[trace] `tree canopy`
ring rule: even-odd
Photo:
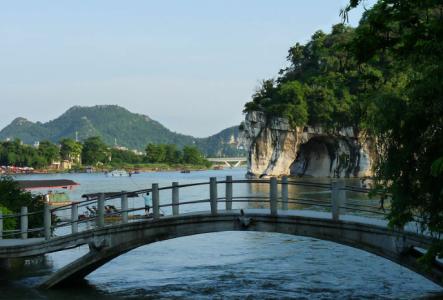
[[[376,178],[381,189],[393,194],[391,220],[394,225],[402,225],[411,220],[419,220],[423,226],[439,237],[443,230],[443,54],[443,2],[435,0],[422,1],[402,0],[384,0],[378,2],[372,9],[366,12],[355,33],[352,44],[352,52],[360,63],[368,63],[382,56],[392,58],[382,74],[385,79],[381,88],[371,93],[372,102],[367,113],[365,126],[377,138],[379,145],[383,151],[376,166]],[[345,12],[359,4],[360,1],[352,0]]]
[[[424,228],[439,237],[443,231],[443,5],[442,0],[379,0],[373,7],[365,12],[357,28],[353,29],[343,24],[334,25],[330,34],[317,31],[305,45],[297,44],[290,48],[288,56],[289,67],[281,70],[277,78],[263,81],[262,85],[245,106],[245,112],[257,110],[264,112],[268,115],[288,118],[293,126],[319,125],[332,130],[348,126],[372,136],[378,150],[374,177],[379,191],[392,194],[392,208],[389,218],[392,225],[401,226],[410,221],[418,221]],[[342,13],[345,20],[349,11],[360,4],[361,0],[351,0]]]
[[[4,214],[19,213],[22,206],[28,207],[28,211],[32,212],[43,211],[44,202],[40,196],[32,196],[31,193],[21,190],[17,182],[10,177],[6,176],[0,176],[0,209]],[[28,217],[29,227],[30,228],[42,227],[43,222],[42,214],[33,214]],[[6,220],[5,229],[16,229],[15,227],[18,223],[16,219],[7,219]]]
[[[96,136],[85,139],[83,144],[82,155],[82,160],[83,164],[90,165],[96,165],[100,163],[104,164],[105,163],[110,161],[110,153],[108,148],[106,144],[102,141],[100,137]]]
[[[203,165],[208,165],[208,161],[204,157],[203,153],[195,146],[186,146],[181,150],[177,149],[176,145],[170,144],[148,144],[146,148],[146,156],[147,162],[152,163],[182,164]]]

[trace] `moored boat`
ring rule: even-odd
[[[21,189],[28,191],[32,193],[36,193],[36,191],[42,190],[43,192],[41,193],[45,202],[54,207],[72,204],[76,202],[71,200],[67,190],[71,190],[79,184],[71,180],[61,179],[56,180],[18,180],[17,182]]]
[[[131,176],[131,173],[129,173],[124,170],[114,170],[106,174],[109,176],[118,177],[126,177]]]

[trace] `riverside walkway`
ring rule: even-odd
[[[417,261],[434,240],[429,236],[418,232],[413,223],[401,229],[390,229],[383,218],[384,212],[376,206],[348,199],[347,192],[368,193],[367,189],[345,186],[341,180],[330,184],[294,181],[284,177],[280,180],[273,178],[269,180],[234,180],[229,176],[224,180],[218,181],[215,177],[206,182],[187,184],[174,183],[170,186],[160,187],[156,183],[149,189],[130,192],[123,192],[106,197],[104,193],[92,196],[88,200],[63,207],[50,208],[47,204],[43,212],[29,212],[24,208],[19,216],[3,216],[0,221],[11,217],[20,217],[21,230],[13,232],[2,231],[3,238],[20,235],[20,239],[0,239],[0,259],[37,256],[85,245],[89,246],[88,253],[50,275],[42,282],[41,287],[46,288],[60,287],[73,284],[112,259],[135,248],[162,240],[204,233],[241,230],[250,231],[273,232],[311,237],[326,240],[361,249],[392,261],[408,268],[443,286],[443,265],[436,259],[429,268],[425,269]],[[330,199],[294,198],[289,196],[289,189],[292,185],[322,189],[331,194]],[[142,195],[148,192],[152,193],[152,214],[148,216],[137,215],[145,206],[128,209],[128,195]],[[241,184],[269,185],[269,194],[264,196],[256,195],[239,196],[233,194],[233,186]],[[181,189],[190,189],[197,187],[208,186],[209,199],[187,201],[179,197]],[[44,220],[44,228],[28,228],[28,218],[39,213]],[[78,211],[89,205],[97,205],[97,215],[86,218],[79,217]],[[51,215],[63,212],[70,212],[70,219],[52,224]],[[105,212],[106,203],[117,199],[120,203],[118,210],[110,214]],[[233,209],[233,203],[245,203],[259,208]],[[196,211],[180,212],[180,206],[196,205]],[[64,229],[65,234],[54,237],[53,232],[58,229]],[[170,197],[160,199],[160,191],[164,195],[169,189]],[[171,210],[171,214],[162,214],[161,211],[167,208]],[[221,187],[225,190],[221,198],[218,192]],[[317,207],[320,211],[301,209]],[[27,238],[29,236],[41,235],[43,237]]]

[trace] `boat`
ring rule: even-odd
[[[45,199],[49,204],[49,205],[53,207],[57,207],[67,205],[74,203],[74,201],[71,201],[67,192],[63,191],[56,191],[54,192],[50,191],[45,195]]]
[[[182,173],[186,173],[184,174],[190,173],[190,170],[186,169],[179,171]]]
[[[131,176],[131,173],[129,173],[124,170],[114,170],[106,174],[109,176],[116,177],[126,177]]]
[[[17,182],[20,188],[29,192],[34,193],[39,190],[46,190],[46,192],[40,194],[43,196],[42,199],[51,206],[54,207],[69,205],[76,202],[71,200],[67,191],[72,189],[79,185],[79,184],[71,180],[61,179],[55,180],[18,180]]]

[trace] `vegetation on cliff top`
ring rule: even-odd
[[[245,112],[256,111],[262,111],[271,116],[277,116],[287,118],[293,126],[303,126],[307,124],[316,125],[321,125],[328,128],[339,128],[351,126],[357,129],[368,91],[378,88],[383,79],[377,65],[364,64],[359,65],[353,54],[349,49],[350,42],[355,34],[355,30],[343,24],[334,25],[330,34],[326,34],[321,31],[317,31],[306,45],[297,44],[289,49],[288,59],[290,66],[281,70],[277,79],[264,80],[257,92],[252,96],[252,100],[245,105]]]
[[[418,221],[439,238],[443,231],[443,36],[443,3],[437,0],[418,1],[414,0],[380,0],[371,9],[365,12],[358,27],[354,29],[342,24],[334,25],[331,33],[316,32],[306,45],[297,44],[289,50],[288,60],[291,66],[281,71],[277,79],[266,80],[245,106],[245,112],[260,110],[270,116],[287,117],[294,126],[321,125],[331,129],[351,126],[358,130],[364,130],[374,137],[380,151],[375,168],[375,176],[378,190],[392,194],[392,209],[389,217],[392,225],[402,225],[413,220]],[[359,4],[362,0],[351,0],[348,7],[343,10],[345,20],[347,12]]]

